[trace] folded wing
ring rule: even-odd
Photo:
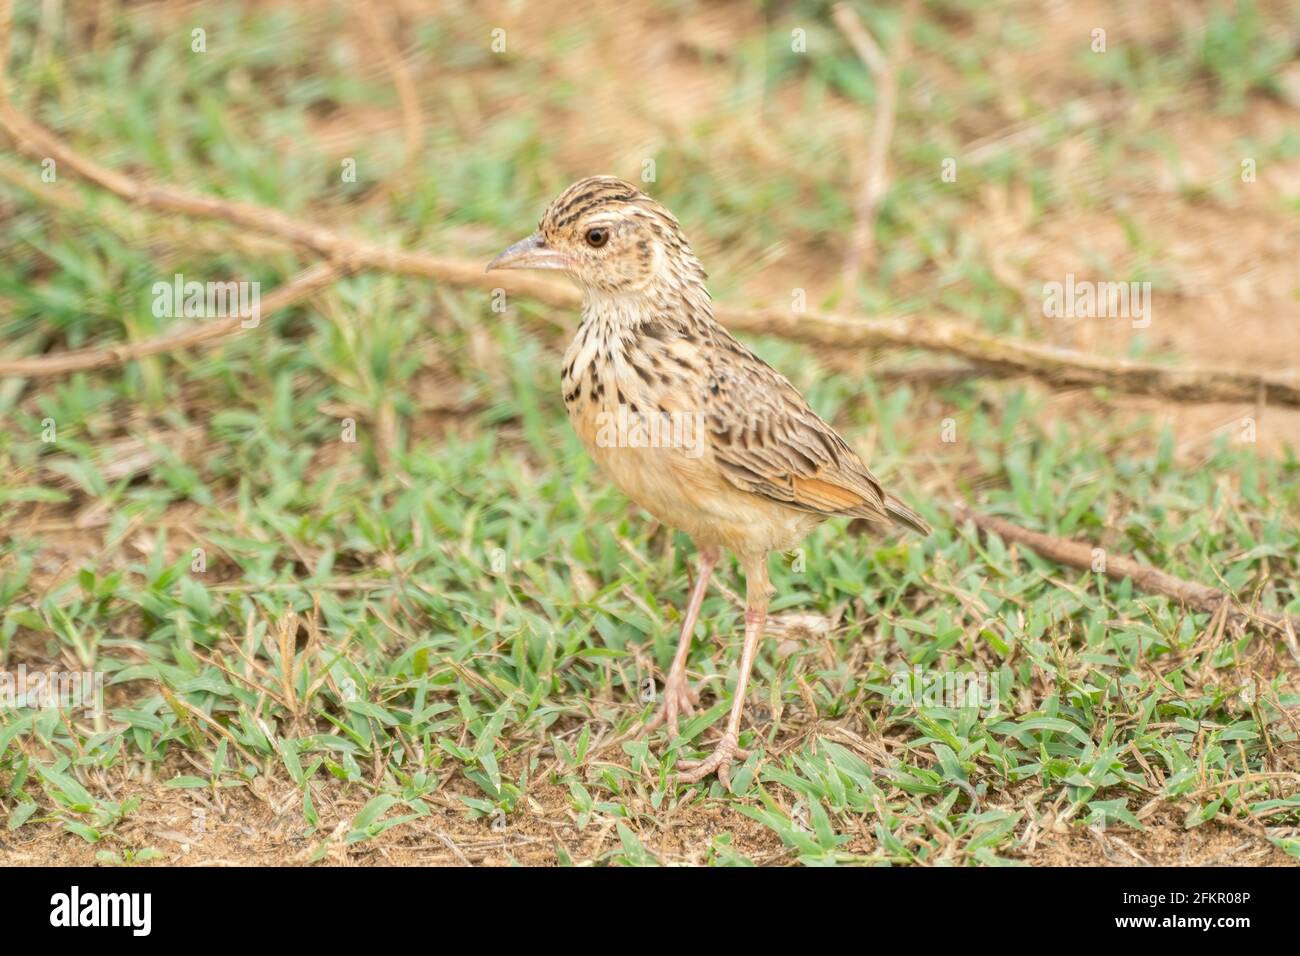
[[[722,329],[715,344],[727,360],[714,362],[703,378],[701,402],[710,436],[711,452],[725,478],[739,489],[787,504],[796,509],[829,515],[849,515],[875,521],[895,520],[899,517],[877,479],[830,425],[823,421],[788,381]]]

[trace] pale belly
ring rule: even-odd
[[[689,364],[691,348],[680,342],[641,341],[633,358],[621,329],[635,324],[635,315],[618,322],[618,302],[605,303],[606,319],[584,315],[584,324],[565,353],[562,380],[566,410],[577,434],[598,466],[628,497],[666,525],[686,532],[701,546],[722,545],[744,560],[795,547],[825,517],[788,507],[728,483],[715,463],[702,417],[686,414],[691,407],[682,390],[681,378],[670,387],[646,373],[646,366],[660,370],[676,367],[683,377],[682,362]],[[675,420],[649,441],[633,439],[626,428],[631,413],[643,427],[650,421],[634,410],[650,411],[658,421],[661,407]],[[644,429],[637,432],[640,439],[647,439]]]
[[[592,458],[622,492],[664,524],[688,533],[699,545],[720,545],[739,555],[759,555],[794,548],[824,517],[802,512],[742,490],[727,482],[712,463],[704,435],[687,447],[631,447],[611,441],[608,429],[603,434],[598,426],[609,421],[589,407],[570,410],[570,419]]]

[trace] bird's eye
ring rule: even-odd
[[[591,246],[595,248],[599,248],[606,244],[609,236],[608,228],[597,227],[587,230],[585,237],[586,242]]]

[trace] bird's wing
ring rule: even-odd
[[[709,433],[711,453],[723,476],[736,487],[804,511],[826,514],[847,514],[874,520],[889,520],[886,496],[879,482],[831,426],[822,420],[786,379],[719,327],[715,341],[716,355],[700,381],[700,403]]]

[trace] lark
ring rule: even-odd
[[[564,404],[573,427],[600,468],[630,498],[658,520],[691,536],[698,550],[698,568],[659,708],[645,727],[651,731],[665,723],[675,739],[681,717],[695,714],[700,695],[687,682],[686,667],[693,635],[711,575],[725,550],[735,555],[746,577],[745,628],[737,679],[726,728],[711,755],[700,761],[680,761],[679,781],[695,782],[715,773],[728,790],[732,760],[748,756],[739,746],[743,707],[772,592],[767,565],[770,552],[791,550],[813,529],[831,516],[849,516],[883,528],[893,521],[926,535],[931,529],[917,513],[888,493],[840,435],[816,414],[793,385],[714,320],[705,273],[675,218],[664,206],[634,186],[617,178],[601,176],[575,182],[548,206],[535,233],[509,247],[488,264],[487,269],[545,269],[567,273],[582,287],[582,321],[563,358],[561,381]]]

